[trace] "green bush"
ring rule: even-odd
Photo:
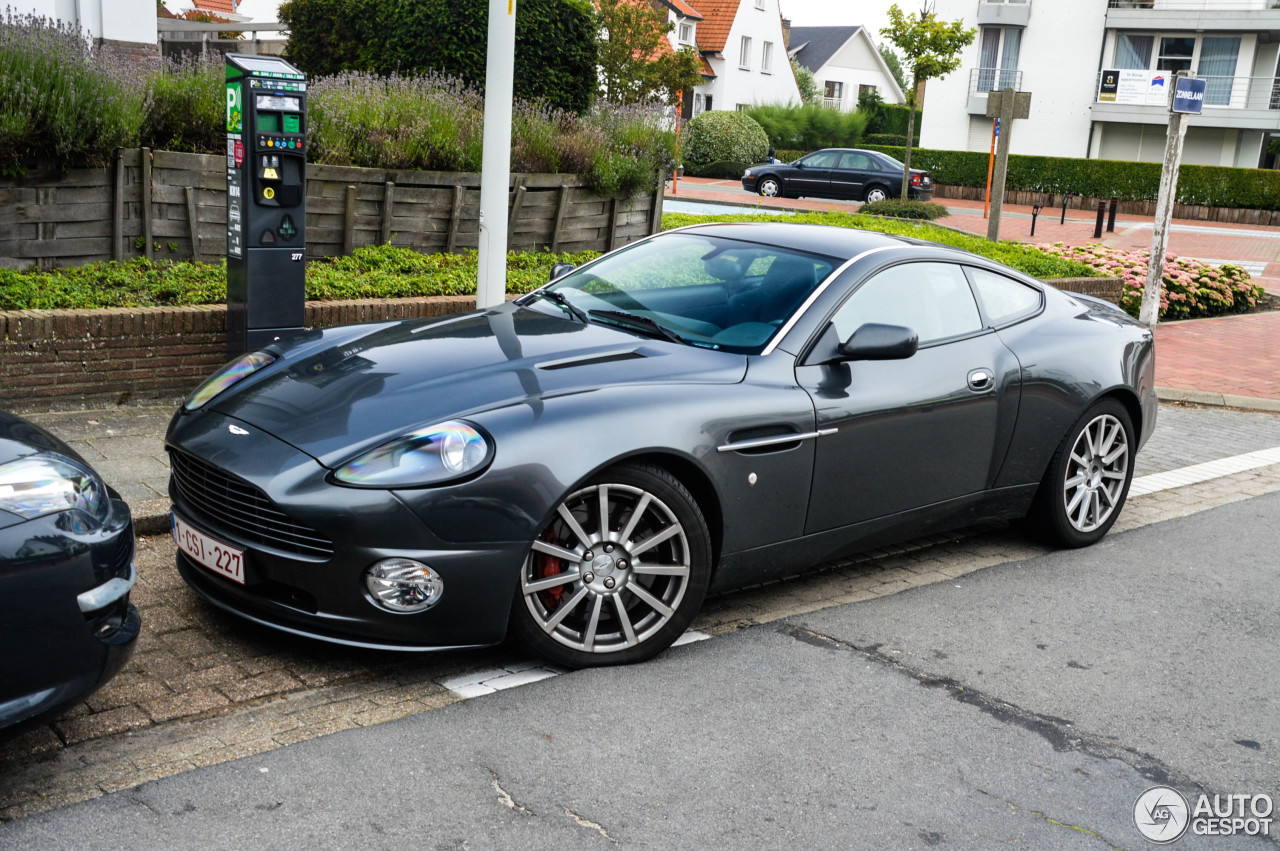
[[[682,142],[683,161],[687,168],[719,162],[737,162],[756,163],[765,159],[769,145],[768,137],[757,122],[744,113],[733,111],[710,111],[696,116],[685,125]]]
[[[910,109],[906,104],[890,104],[880,103],[870,112],[867,130],[871,134],[886,134],[899,136],[905,138],[907,131]],[[917,109],[914,125],[914,130],[917,142],[921,130],[922,116],[922,110]]]
[[[280,20],[288,25],[290,33],[285,55],[311,75],[329,75],[347,71],[365,71],[384,75],[432,72],[458,77],[483,91],[486,73],[488,0],[287,0],[279,9]],[[554,108],[583,114],[590,105],[596,88],[596,26],[593,8],[582,0],[521,0],[516,23],[514,94],[519,100],[542,101]]]
[[[890,146],[905,147],[906,141],[905,135],[893,134],[868,134],[864,139],[864,145],[869,146]]]
[[[792,215],[697,215],[666,213],[663,218],[663,229],[667,230],[688,225],[715,222],[778,222],[812,224],[854,228],[922,239],[958,248],[1005,264],[1037,278],[1107,277],[1109,273],[1091,264],[1059,256],[1034,246],[1008,242],[993,243],[980,236],[966,234],[923,223],[908,222],[850,213],[804,213]]]
[[[738,179],[742,177],[744,171],[752,164],[739,161],[719,161],[703,165],[688,165],[685,172],[689,175],[695,177],[722,179]]]
[[[124,262],[101,262],[73,268],[19,271],[0,268],[0,310],[59,309],[215,304],[226,302],[226,264],[156,261],[139,258]],[[476,253],[424,255],[410,249],[384,245],[358,248],[352,256],[309,261],[306,271],[306,297],[310,299],[343,299],[475,294],[477,275]],[[599,255],[589,251],[570,254],[543,252],[509,253],[507,279],[509,292],[527,292],[546,283],[553,264],[563,262],[579,265]]]
[[[949,211],[945,206],[933,202],[890,199],[861,205],[860,212],[864,214],[905,219],[934,220],[950,215]]]
[[[1113,196],[1126,200],[1152,200],[1157,196],[1162,164],[1153,163],[1010,155],[1006,186],[1008,190],[1107,198]],[[1181,204],[1268,210],[1280,209],[1280,171],[1274,170],[1185,165],[1180,170],[1177,200]],[[935,183],[953,186],[982,187],[986,185],[989,153],[924,149],[912,149],[912,166],[931,171]],[[899,159],[905,154],[903,148],[867,145]]]
[[[813,150],[829,147],[857,147],[862,139],[869,119],[864,112],[845,112],[813,105],[793,106],[768,105],[752,107],[744,112],[760,124],[774,148],[802,148]]]
[[[156,149],[202,153],[215,153],[225,150],[225,63],[219,59],[194,58],[166,63],[150,80],[148,92],[148,113],[140,134],[140,145]]]

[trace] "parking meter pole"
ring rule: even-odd
[[[516,0],[488,0],[488,32],[479,230],[478,273],[476,302],[478,308],[490,308],[504,304],[506,293],[506,266],[508,242],[508,216],[510,189],[510,164],[516,9]]]
[[[227,202],[227,351],[231,358],[303,332],[305,312],[305,188],[307,143],[306,78],[297,68],[277,57],[230,54],[226,55]]]
[[[1106,229],[1108,233],[1114,233],[1115,229],[1115,224],[1118,207],[1118,198],[1114,196],[1110,199],[1107,225]]]
[[[1092,238],[1099,239],[1102,235],[1106,210],[1106,202],[1099,201],[1097,207],[1097,213],[1094,233]]]
[[[993,132],[990,150],[983,218],[988,218],[989,214],[991,195],[992,178],[994,166],[997,142],[999,137],[1000,120],[997,118],[993,120]]]

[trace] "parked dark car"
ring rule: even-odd
[[[831,148],[817,151],[790,163],[781,163],[754,165],[743,172],[742,183],[744,189],[768,197],[800,198],[805,196],[856,200],[871,202],[900,197],[904,164],[885,154],[876,151]],[[911,168],[909,184],[909,199],[930,201],[933,196],[933,181],[929,172]]]
[[[932,244],[851,229],[785,224],[718,224],[662,233],[611,252],[508,304],[459,316],[336,327],[246,355],[204,382],[174,416],[167,435],[179,573],[215,605],[277,629],[348,645],[415,650],[491,645],[513,630],[545,658],[572,666],[639,661],[665,648],[685,630],[707,593],[784,576],[854,551],[993,518],[1036,517],[1063,546],[1085,546],[1103,537],[1122,509],[1137,452],[1155,424],[1153,334],[1111,304],[1060,291],[977,256]]]
[[[132,653],[141,626],[138,612],[128,601],[135,580],[133,524],[128,507],[70,447],[46,431],[16,415],[0,412],[0,643],[0,738],[7,738],[63,712],[102,686],[121,669]]]

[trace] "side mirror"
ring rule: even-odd
[[[798,169],[802,169],[806,168],[805,162],[801,161],[796,161],[792,166]]]
[[[908,327],[874,323],[868,323],[859,327],[838,349],[843,359],[850,360],[890,360],[911,358],[918,350],[918,334]]]
[[[553,265],[549,277],[549,281],[553,281],[560,277],[567,274],[576,268],[573,264],[567,263],[558,263]]]

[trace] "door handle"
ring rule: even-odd
[[[980,368],[969,371],[967,381],[969,389],[976,391],[984,391],[992,388],[993,384],[993,378],[991,370],[984,368]]]

